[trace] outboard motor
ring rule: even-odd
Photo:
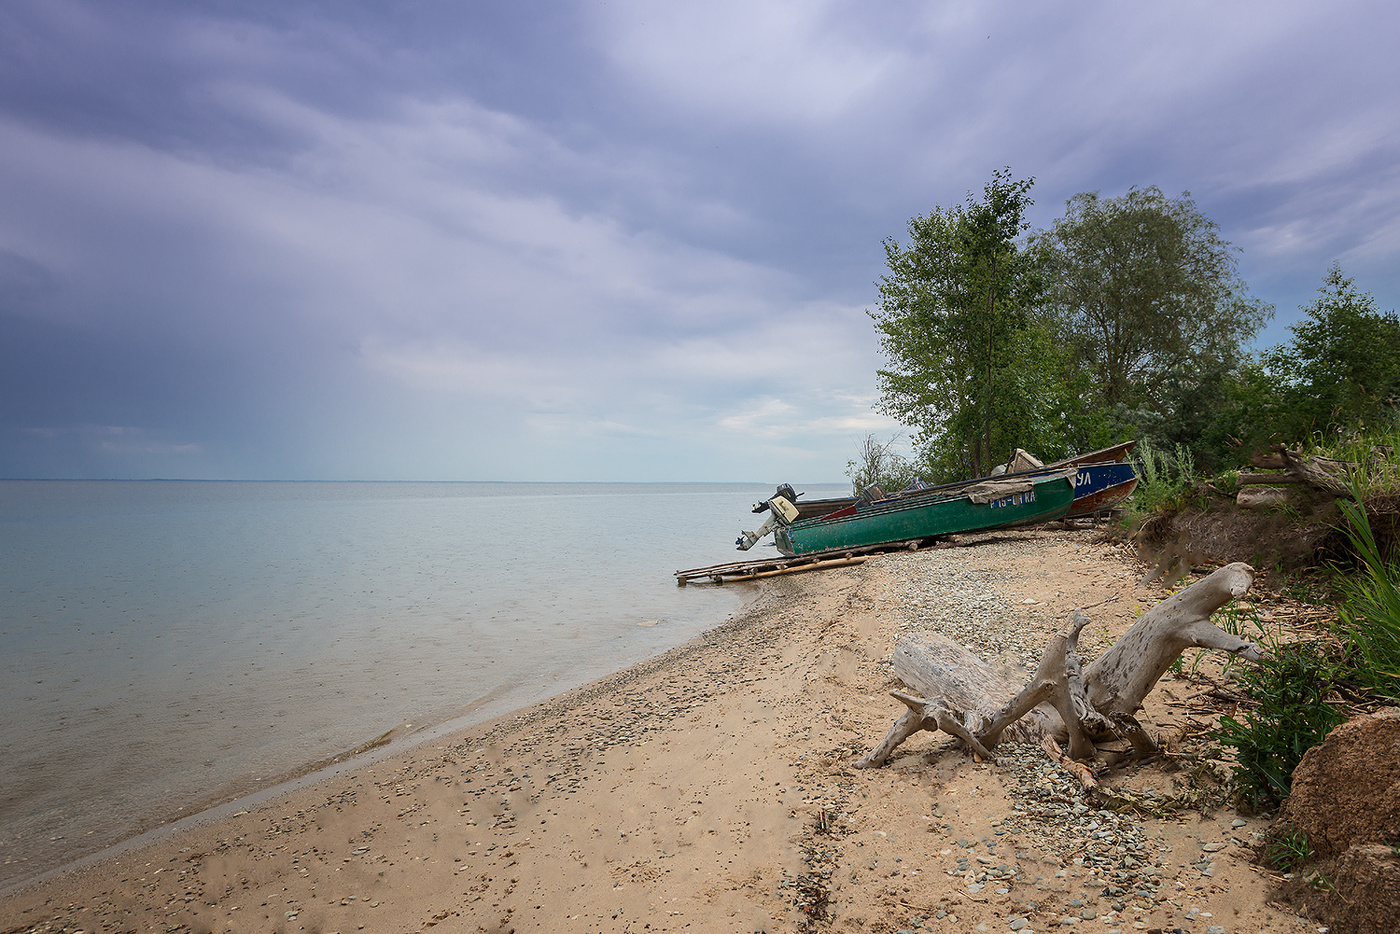
[[[801,494],[796,493],[791,485],[786,483],[778,486],[775,492],[775,497],[781,497],[785,499],[790,503],[795,503],[798,498]],[[752,512],[756,514],[764,512],[770,508],[771,499],[752,506]]]
[[[753,506],[752,511],[758,513],[768,511],[772,514],[757,531],[743,531],[736,540],[737,550],[748,550],[777,526],[790,524],[797,519],[798,511],[793,503],[801,494],[796,493],[789,483],[778,486],[773,497],[768,500]]]

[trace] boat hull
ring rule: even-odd
[[[1138,478],[1130,473],[1128,479],[1095,490],[1081,495],[1078,490],[1067,518],[1072,518],[1086,516],[1115,507],[1127,499],[1138,485]]]
[[[1105,490],[1134,480],[1136,476],[1134,465],[1130,463],[1099,463],[1079,466],[1075,479],[1075,502],[1071,509],[1071,515],[1079,511],[1081,507],[1080,500],[1086,500]]]
[[[870,505],[852,515],[801,520],[776,530],[775,539],[778,549],[784,554],[792,556],[874,546],[931,538],[943,535],[1038,523],[1063,517],[1071,507],[1075,492],[1069,475],[1031,478],[1031,489],[987,502],[975,502],[967,495],[884,500]]]

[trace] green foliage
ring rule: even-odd
[[[1093,372],[1103,407],[1149,405],[1153,411],[1167,413],[1170,394],[1197,390],[1208,398],[1210,377],[1233,364],[1242,348],[1273,312],[1271,307],[1251,297],[1236,271],[1235,250],[1220,237],[1218,225],[1201,214],[1187,192],[1170,200],[1157,187],[1133,188],[1119,198],[1103,198],[1097,193],[1082,193],[1069,200],[1065,216],[1033,239],[1046,255],[1048,308],[1072,348],[1074,363]]]
[[[1335,432],[1327,435],[1316,434],[1302,445],[1304,452],[1354,465],[1347,477],[1353,486],[1353,495],[1363,501],[1400,494],[1400,464],[1394,456],[1400,449],[1400,426],[1387,426],[1382,428],[1373,428]]]
[[[1269,444],[1379,430],[1400,431],[1400,316],[1381,311],[1335,264],[1287,342],[1254,356],[1243,349],[1273,311],[1251,295],[1237,273],[1236,252],[1188,195],[1168,199],[1157,187],[1135,188],[1114,199],[1087,192],[1075,196],[1050,230],[1028,234],[1024,217],[1033,180],[1015,180],[1005,168],[964,204],[910,219],[908,243],[885,240],[887,272],[880,281],[878,308],[871,312],[889,365],[879,371],[880,410],[913,428],[922,471],[933,482],[985,475],[1019,446],[1047,460],[1137,437],[1162,451],[1184,451],[1208,475],[1242,465],[1250,451]]]
[[[1360,685],[1393,702],[1400,702],[1400,563],[1386,560],[1379,548],[1358,489],[1354,486],[1354,501],[1339,503],[1347,520],[1345,532],[1362,565],[1360,573],[1340,579],[1338,585],[1345,598],[1337,625],[1339,632],[1359,661],[1351,678]]]
[[[1252,809],[1270,808],[1289,794],[1293,772],[1306,750],[1321,742],[1329,730],[1343,721],[1342,714],[1325,699],[1339,676],[1338,665],[1322,642],[1303,642],[1286,644],[1276,643],[1269,646],[1269,654],[1258,666],[1241,676],[1242,688],[1254,706],[1241,721],[1229,716],[1222,717],[1213,738],[1235,751],[1234,779],[1242,804]]]
[[[852,481],[852,495],[859,495],[862,490],[873,484],[878,485],[886,494],[905,489],[915,478],[917,473],[916,466],[894,448],[902,437],[897,434],[885,442],[881,442],[872,434],[867,434],[861,445],[858,458],[847,461],[846,476]]]
[[[1019,446],[1051,458],[1064,453],[1063,422],[1065,399],[1064,362],[1045,327],[1033,316],[1043,288],[1039,255],[1020,241],[1032,180],[1013,181],[1008,170],[1000,170],[986,186],[980,201],[970,194],[966,205],[911,218],[907,247],[891,239],[884,242],[888,271],[879,284],[879,308],[872,313],[889,366],[878,373],[882,396],[879,409],[917,430],[916,438],[933,481],[985,475]]]
[[[1144,440],[1134,449],[1136,470],[1139,481],[1128,507],[1130,520],[1169,507],[1180,500],[1183,494],[1191,488],[1195,466],[1191,450],[1183,445],[1177,445],[1174,450],[1161,449]]]
[[[1271,831],[1264,844],[1263,854],[1266,864],[1282,872],[1295,872],[1315,860],[1315,853],[1305,833],[1290,824],[1285,824]]]
[[[1219,474],[1211,479],[1211,485],[1220,493],[1226,496],[1232,497],[1236,496],[1240,489],[1239,480],[1240,470],[1232,469]]]
[[[1400,318],[1394,312],[1380,313],[1371,295],[1357,290],[1353,281],[1335,264],[1327,274],[1314,302],[1303,308],[1308,317],[1292,326],[1293,339],[1264,353],[1262,364],[1274,380],[1280,409],[1274,428],[1284,441],[1294,441],[1317,432],[1330,433],[1338,429],[1365,426],[1395,426],[1400,417]]]

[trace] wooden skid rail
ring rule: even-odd
[[[694,581],[708,579],[717,584],[753,580],[786,574],[862,563],[868,557],[863,555],[816,560],[806,556],[799,558],[783,558],[764,561],[758,561],[675,572],[678,587]]]
[[[805,571],[847,566],[863,563],[870,555],[884,552],[904,550],[918,550],[924,545],[920,539],[910,541],[886,543],[876,546],[835,550],[792,557],[776,555],[772,558],[729,563],[674,572],[679,587],[693,581],[709,580],[717,584],[746,581]]]

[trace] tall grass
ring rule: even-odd
[[[1400,703],[1400,561],[1385,560],[1372,529],[1359,483],[1353,479],[1353,501],[1338,503],[1348,521],[1344,531],[1361,564],[1357,574],[1340,578],[1338,585],[1346,600],[1339,610],[1338,633],[1348,645],[1356,667],[1354,678],[1359,684],[1391,702]]]
[[[1346,464],[1345,472],[1362,502],[1379,497],[1400,497],[1400,461],[1396,458],[1400,450],[1400,427],[1388,426],[1332,436],[1315,435],[1303,446],[1305,453],[1313,454]]]

